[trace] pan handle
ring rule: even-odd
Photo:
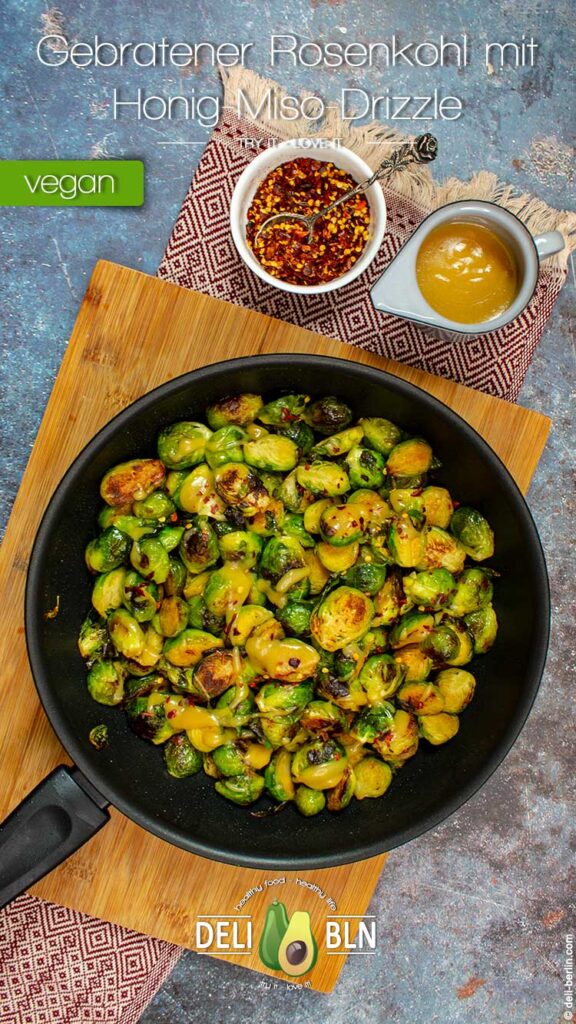
[[[109,819],[106,800],[87,780],[78,769],[60,765],[43,780],[0,825],[0,908],[4,906],[72,854],[98,831]]]

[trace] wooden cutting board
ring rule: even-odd
[[[173,285],[111,263],[98,262],[90,281],[19,491],[0,554],[0,606],[3,610],[3,627],[0,638],[1,750],[0,818],[4,817],[54,766],[68,760],[40,706],[28,666],[24,640],[23,597],[28,557],[41,515],[63,473],[83,446],[112,416],[148,390],[185,371],[234,356],[276,352],[304,352],[339,356],[384,369],[427,389],[457,411],[483,435],[507,465],[521,488],[526,491],[546,441],[551,422],[544,416],[266,316]],[[327,916],[334,917],[352,942],[360,917],[365,913],[386,859],[384,855],[352,865],[318,871],[277,875],[212,863],[172,847],[113,810],[110,823],[84,847],[31,890],[35,895],[192,949],[207,941],[216,915],[229,922],[220,926],[220,949],[212,943],[205,951],[286,981],[286,975],[268,970],[257,957],[258,942],[268,907],[275,897],[283,900],[290,916],[294,910],[308,911],[321,949],[315,968],[300,981],[319,991],[331,992],[348,953],[342,944],[328,955],[322,944]],[[370,937],[364,936],[363,953],[370,953]],[[252,953],[249,949],[248,924],[252,925]],[[197,931],[198,918],[208,922]]]

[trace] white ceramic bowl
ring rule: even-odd
[[[326,162],[331,162],[351,175],[358,182],[370,177],[373,171],[365,162],[349,149],[321,140],[322,145],[309,139],[288,140],[264,151],[254,158],[241,175],[235,187],[231,202],[230,217],[232,236],[239,254],[247,266],[265,282],[283,291],[301,294],[318,294],[344,287],[360,275],[372,262],[383,240],[386,224],[386,206],[381,186],[377,182],[366,191],[371,213],[371,233],[362,254],[348,272],[330,281],[317,285],[306,286],[287,283],[269,274],[254,256],[246,241],[247,213],[257,188],[270,171],[281,164],[297,158],[307,157]]]

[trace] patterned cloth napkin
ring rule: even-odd
[[[25,894],[15,900],[0,913],[0,1024],[136,1024],[147,1005],[181,956],[182,950],[178,947]]]
[[[523,313],[508,326],[465,343],[439,340],[410,322],[376,311],[368,295],[371,287],[421,221],[437,206],[461,198],[489,199],[506,206],[521,217],[532,231],[560,227],[573,245],[576,240],[576,214],[559,214],[529,196],[517,197],[511,188],[501,185],[493,175],[483,172],[469,183],[452,180],[443,185],[435,185],[427,168],[418,168],[411,174],[402,171],[384,191],[387,205],[387,229],[383,245],[369,269],[347,287],[326,294],[306,296],[283,292],[261,281],[245,266],[235,250],[229,227],[230,202],[235,183],[258,149],[269,145],[271,139],[287,138],[286,123],[256,123],[239,118],[235,112],[234,96],[238,87],[253,94],[256,104],[264,86],[272,86],[279,95],[282,89],[242,68],[242,79],[229,75],[223,116],[205,149],[181,209],[157,275],[182,286],[242,305],[512,401],[516,400],[545,325],[566,276],[566,256],[543,263],[534,297]],[[374,124],[361,133],[333,124],[327,138],[338,136],[375,166],[405,137]],[[306,134],[305,126],[291,127],[290,135]]]

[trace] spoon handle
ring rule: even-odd
[[[426,133],[415,138],[413,142],[406,143],[394,150],[389,157],[384,160],[369,178],[359,183],[329,205],[310,217],[309,222],[311,231],[315,221],[329,213],[343,202],[366,190],[378,180],[388,178],[411,163],[424,163],[433,161],[436,157],[438,146],[436,138],[432,134]]]

